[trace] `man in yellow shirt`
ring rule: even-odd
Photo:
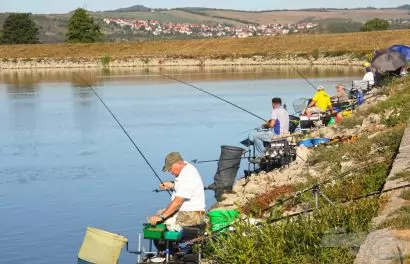
[[[315,89],[317,90],[311,101],[307,107],[305,111],[306,115],[317,114],[322,112],[326,112],[328,108],[332,114],[334,111],[332,107],[332,105],[329,94],[326,92],[323,86],[320,86]]]

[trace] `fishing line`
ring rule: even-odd
[[[191,162],[196,164],[205,163],[216,162],[230,160],[236,160],[239,158],[231,158],[229,159],[222,159],[206,160],[199,160],[197,159],[191,160]],[[243,160],[241,159],[246,159],[249,157],[241,157],[240,159]],[[246,152],[245,153],[246,155]]]
[[[127,131],[119,121],[117,117],[115,115],[105,103],[103,100],[92,86],[85,80],[79,75],[75,73],[72,74],[76,75],[85,85],[89,86],[88,87],[96,96],[104,106],[114,119],[125,134],[140,154],[147,164],[161,184],[165,184],[164,183],[145,156],[138,146],[136,144]],[[168,194],[171,196],[171,194],[167,189]]]
[[[223,101],[235,107],[252,115],[257,118],[263,120],[264,122],[268,121],[263,118],[249,111],[244,108],[226,100],[216,95],[202,89],[191,84],[173,77],[163,74],[159,74],[162,76],[170,79],[181,83],[187,85],[191,87],[207,94]]]
[[[316,86],[311,83],[305,76],[292,65],[290,65],[302,78],[316,90]]]

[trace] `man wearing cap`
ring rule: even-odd
[[[328,108],[332,114],[334,111],[332,107],[332,105],[329,94],[326,92],[323,86],[318,86],[316,89],[317,91],[308,105],[305,111],[306,114],[309,115],[324,112],[326,112]]]
[[[205,196],[203,183],[200,175],[197,169],[191,164],[183,160],[182,156],[177,152],[171,152],[166,156],[163,171],[171,173],[175,178],[175,182],[165,182],[160,185],[160,189],[167,190],[174,190],[172,196],[171,202],[161,214],[151,216],[149,222],[154,225],[159,222],[163,222],[176,214],[176,224],[182,226],[193,226],[198,225],[204,220],[205,212]]]
[[[336,102],[337,103],[343,103],[348,101],[348,96],[346,95],[344,86],[342,84],[338,84],[336,87],[336,95],[331,97],[331,100]]]

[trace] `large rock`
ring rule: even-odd
[[[320,136],[327,138],[333,138],[337,135],[337,131],[335,127],[327,127],[320,129]]]
[[[369,234],[366,239],[363,245],[361,245],[359,253],[356,258],[353,264],[388,264],[392,263],[399,258],[400,254],[404,255],[409,252],[410,246],[410,242],[402,238],[400,238],[394,230],[382,229],[383,230],[378,230]],[[399,253],[398,247],[401,252]]]
[[[233,206],[238,199],[238,196],[235,194],[224,194],[222,195],[222,199],[219,203],[224,206]]]
[[[357,126],[356,128],[348,129],[346,129],[342,131],[342,135],[348,136],[352,136],[357,134],[359,130],[359,129]]]
[[[384,95],[377,97],[377,101],[386,101],[389,97],[385,95]]]
[[[244,186],[241,184],[236,183],[233,187],[232,190],[232,192],[238,194],[242,194],[244,191]]]
[[[248,182],[244,189],[244,192],[247,194],[259,194],[263,189],[260,185],[253,181],[249,181],[251,182]]]
[[[300,146],[296,147],[296,162],[299,164],[304,164],[307,160],[308,156],[310,152],[308,148],[304,146]]]
[[[380,124],[381,120],[381,119],[380,115],[372,113],[369,116],[363,120],[362,125],[364,127],[366,127],[372,124],[376,125]]]

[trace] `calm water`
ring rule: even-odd
[[[73,71],[21,71],[2,71],[0,75],[0,263],[74,263],[87,226],[97,227],[129,237],[131,248],[136,248],[136,237],[147,217],[166,205],[169,199],[166,193],[153,193],[159,182],[103,106]],[[83,71],[76,72],[93,85],[130,134],[155,169],[164,180],[171,180],[171,176],[161,172],[165,155],[171,151],[180,151],[186,160],[199,159],[218,159],[221,145],[240,146],[239,142],[248,136],[246,130],[259,126],[260,120],[225,103],[182,84],[171,81],[158,75],[158,71],[152,69],[148,71],[124,70],[117,72]],[[194,68],[162,70],[162,72],[184,80],[235,103],[267,119],[271,110],[270,98],[277,96],[282,97],[291,113],[294,99],[312,96],[313,89],[290,68],[260,67],[223,68],[206,69]],[[361,69],[345,68],[307,68],[299,68],[315,84],[324,84],[332,94],[336,83],[348,83],[362,75]],[[197,164],[206,185],[211,184],[216,170],[216,163]],[[135,263],[135,257],[124,252],[120,263]],[[207,207],[214,203],[213,192],[207,192]],[[242,174],[245,165],[244,161],[238,176]]]

